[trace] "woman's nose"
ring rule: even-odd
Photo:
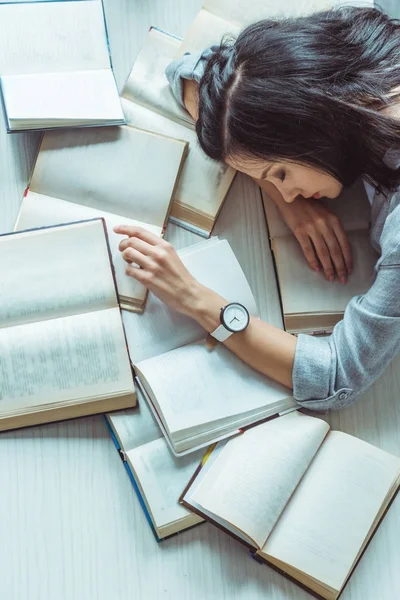
[[[299,194],[297,190],[288,191],[282,190],[282,194],[283,198],[286,203],[292,203],[296,198]]]

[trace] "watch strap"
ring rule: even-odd
[[[229,331],[223,324],[220,324],[210,335],[216,339],[220,342],[223,342],[231,336],[233,332]]]

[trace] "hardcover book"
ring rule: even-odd
[[[23,2],[1,2],[0,7],[0,81],[8,132],[38,129],[124,124],[124,117],[112,69],[102,0],[54,0],[50,2],[27,1]]]
[[[136,394],[109,253],[103,219],[94,220],[0,235],[0,263],[2,267],[2,300],[0,304],[0,431],[135,406]]]
[[[329,425],[320,419],[294,412],[249,429],[231,440],[217,444],[205,463],[200,466],[182,496],[182,504],[216,525],[245,545],[259,558],[318,597],[327,600],[337,599],[399,488],[400,482],[400,459],[348,434],[329,430]]]

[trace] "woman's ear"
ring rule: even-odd
[[[198,118],[198,91],[199,85],[195,80],[191,80],[183,79],[183,99],[186,109],[195,122]]]

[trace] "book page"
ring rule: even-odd
[[[1,76],[1,83],[7,115],[11,129],[16,129],[70,126],[103,123],[120,124],[124,122],[124,117],[113,74],[110,69],[92,71],[82,71],[11,75]]]
[[[284,3],[277,3],[273,0],[255,0],[250,3],[243,0],[204,0],[203,6],[188,31],[177,54],[182,55],[186,52],[199,52],[210,46],[215,44],[219,45],[224,36],[235,36],[246,26],[261,19],[270,18],[295,17],[309,14],[313,12],[330,9],[334,6],[350,5],[361,6],[373,6],[373,0],[289,0]]]
[[[74,221],[101,217],[105,219],[108,235],[110,251],[114,267],[119,296],[139,301],[144,300],[147,292],[146,288],[131,277],[127,276],[125,272],[127,264],[124,260],[119,249],[119,244],[127,236],[115,234],[113,227],[123,223],[129,225],[138,225],[160,237],[162,232],[161,227],[154,226],[121,216],[108,213],[104,211],[28,191],[22,203],[15,230],[21,230],[30,228],[41,227],[59,223],[66,223]],[[89,243],[85,251],[89,251]]]
[[[400,460],[389,454],[352,436],[334,431],[328,435],[263,549],[263,554],[276,558],[320,581],[336,590],[340,590],[388,493],[400,471]]]
[[[314,202],[322,202],[330,211],[338,216],[346,232],[368,229],[371,221],[371,207],[368,201],[362,180],[357,180],[351,187],[344,190],[338,198],[330,199],[322,199]],[[269,197],[266,192],[262,191],[268,226],[270,236],[273,240],[278,237],[293,235],[283,219],[275,203]]]
[[[319,448],[329,429],[328,424],[321,420],[294,412],[257,426],[234,438],[227,443],[210,469],[203,478],[192,497],[196,503],[214,515],[232,524],[253,541],[254,546],[262,548],[283,510]]]
[[[225,164],[208,158],[200,148],[195,131],[142,106],[126,100],[122,98],[122,103],[127,121],[132,126],[184,140],[189,144],[188,151],[174,194],[174,202],[187,206],[195,212],[203,213],[210,216],[215,217],[228,190],[235,174],[234,170]]]
[[[145,42],[137,57],[122,93],[122,98],[138,103],[167,117],[182,123],[194,130],[194,123],[188,112],[176,101],[165,74],[165,68],[173,61],[182,41],[153,27],[149,32]]]
[[[127,409],[107,414],[107,419],[113,430],[120,444],[122,450],[126,452],[133,449],[158,439],[162,437],[162,433],[153,416],[146,402],[140,400],[140,402],[135,408]]]
[[[62,404],[67,405],[80,401],[106,398],[132,392],[134,388],[131,369],[129,364],[119,308],[110,309],[0,329],[0,417],[29,412]]]
[[[180,141],[142,131],[128,126],[123,127],[91,128],[72,131],[67,130],[47,132],[43,139],[30,184],[31,191],[102,210],[156,226],[163,227],[185,150],[185,144]]]
[[[170,451],[165,440],[161,438],[127,452],[127,459],[137,479],[149,510],[157,527],[161,527],[188,517],[192,515],[190,511],[178,503],[178,499],[197,467],[204,452],[196,452],[184,457],[176,458]],[[195,516],[193,524],[201,522],[203,518]]]
[[[284,3],[277,3],[273,0],[254,0],[250,3],[247,3],[242,0],[204,0],[203,7],[221,18],[226,18],[229,14],[229,19],[234,23],[242,26],[246,26],[259,20],[268,18],[293,17],[304,15],[317,11],[329,9],[335,4],[335,0],[288,0]]]
[[[351,298],[360,294],[365,294],[372,284],[377,256],[370,243],[368,231],[349,232],[349,238],[353,252],[353,272],[349,277],[346,285],[342,285],[336,280],[332,282],[327,281],[321,273],[314,272],[305,261],[300,245],[293,236],[274,239],[273,248],[277,266],[284,315],[297,314],[330,312],[335,313],[344,311]]]
[[[26,323],[115,307],[117,303],[116,291],[111,269],[103,222],[97,221],[0,236],[0,264],[4,265],[2,273],[0,312],[0,327],[10,327]]]
[[[146,381],[152,392],[152,399],[172,437],[177,440],[209,430],[232,421],[236,422],[241,415],[243,427],[256,414],[270,413],[269,408],[274,409],[288,408],[294,404],[291,400],[291,391],[257,372],[247,365],[221,344],[216,346],[210,353],[203,340],[174,350],[138,363],[136,367],[142,382]],[[264,417],[258,416],[257,421]]]
[[[31,74],[104,69],[110,69],[110,63],[105,30],[102,2],[87,1],[27,2],[19,4],[0,4],[0,75]]]
[[[124,321],[128,339],[130,343],[130,353],[131,359],[134,364],[146,359],[198,340],[204,338],[204,330],[193,320],[169,308],[154,295],[149,293],[145,312],[140,315],[124,315]],[[228,242],[212,238],[211,240],[200,243],[178,252],[184,264],[192,275],[201,283],[230,301],[234,300],[246,306],[252,315],[257,316],[258,312],[253,295],[242,270]]]
[[[195,18],[188,30],[178,51],[177,55],[181,56],[187,52],[193,53],[197,52],[201,52],[208,47],[214,45],[219,45],[224,37],[236,37],[242,28],[234,23],[230,20],[230,9],[226,12],[223,18],[212,13],[207,10],[201,9]]]

